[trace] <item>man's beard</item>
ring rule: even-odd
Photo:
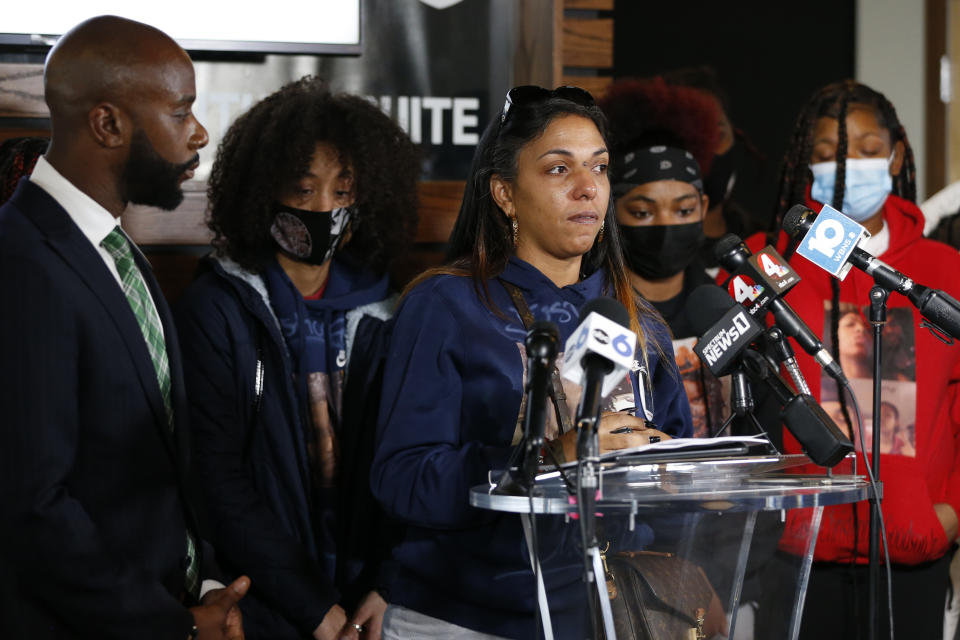
[[[159,155],[142,129],[138,128],[133,135],[128,159],[122,177],[122,185],[126,201],[136,204],[157,207],[166,210],[173,210],[184,200],[184,194],[180,186],[180,179],[185,171],[199,160],[199,155],[182,164],[174,164],[167,161]]]

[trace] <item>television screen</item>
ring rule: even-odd
[[[186,50],[203,51],[314,54],[321,53],[360,54],[360,0],[271,0],[267,3],[182,0],[145,1],[141,0],[112,1],[108,0],[48,0],[44,2],[24,2],[6,3],[0,25],[0,45],[31,47],[51,46],[58,36],[85,19],[102,14],[119,15],[155,26],[175,38]]]

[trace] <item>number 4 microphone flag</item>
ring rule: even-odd
[[[769,306],[774,299],[781,297],[801,280],[786,261],[771,246],[767,246],[749,257],[743,265],[737,269],[727,283],[728,292],[733,299],[747,309],[751,316],[756,317]]]

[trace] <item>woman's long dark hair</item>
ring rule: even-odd
[[[510,221],[493,199],[490,190],[490,178],[495,175],[508,182],[515,180],[517,173],[517,159],[521,148],[542,134],[555,118],[570,115],[586,118],[593,122],[609,149],[610,145],[606,120],[599,107],[582,105],[564,98],[553,96],[533,103],[513,104],[507,118],[501,126],[499,116],[485,129],[474,155],[458,217],[449,240],[445,266],[429,270],[416,279],[410,287],[433,275],[445,273],[472,277],[479,295],[494,312],[500,312],[493,306],[487,287],[488,281],[502,272],[514,250]],[[647,348],[639,317],[660,322],[657,313],[634,293],[627,277],[612,197],[605,213],[604,232],[582,258],[581,273],[590,274],[601,268],[605,270],[608,285],[614,296],[628,309],[632,328],[640,337],[644,354]]]

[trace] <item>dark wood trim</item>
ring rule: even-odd
[[[948,105],[944,104],[940,97],[940,61],[942,56],[948,55],[948,33],[949,29],[947,0],[926,0],[925,35],[925,113],[926,127],[924,132],[926,149],[925,156],[925,182],[924,186],[927,198],[943,187],[948,183],[948,150],[949,134],[947,124]],[[952,74],[960,72],[959,61],[954,60]],[[957,100],[959,96],[953,96],[952,100]],[[957,86],[957,82],[952,82],[953,87]]]
[[[612,11],[614,8],[614,0],[564,0],[564,8],[572,10],[592,10],[601,11],[605,10]]]
[[[523,0],[516,3],[516,44],[514,54],[514,85],[523,85],[530,84],[551,87],[555,86],[559,74],[556,68],[559,37],[562,33],[560,23],[562,16],[562,8],[558,0]]]
[[[565,74],[560,84],[580,87],[590,92],[595,99],[601,98],[604,94],[612,81],[612,77],[608,76],[596,76],[573,75]]]

